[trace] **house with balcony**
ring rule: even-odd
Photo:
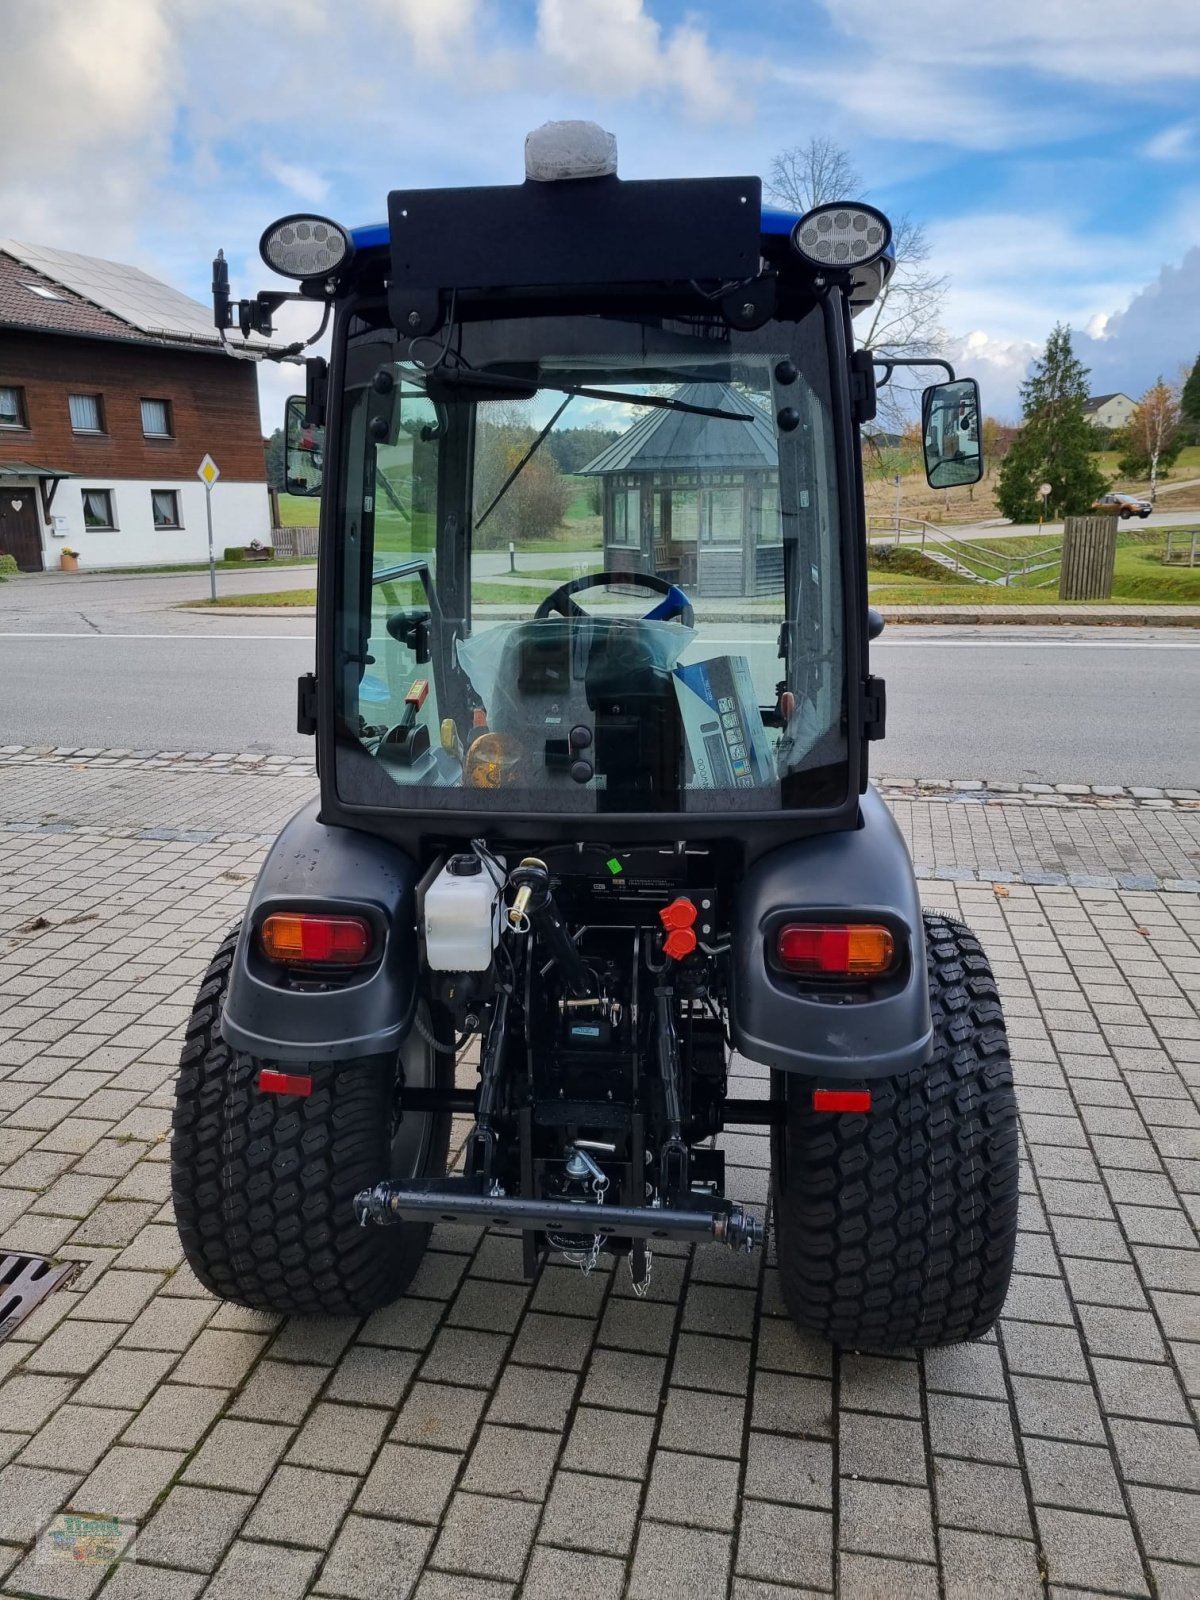
[[[45,247],[0,240],[0,546],[25,572],[58,568],[63,547],[78,552],[83,569],[205,561],[209,552],[204,487],[196,473],[206,453],[214,457],[221,475],[212,492],[213,536],[218,557],[226,546],[271,542],[271,524],[255,365],[224,355],[208,308],[136,268]]]

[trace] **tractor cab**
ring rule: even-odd
[[[661,838],[704,831],[743,817],[786,817],[788,830],[851,824],[866,777],[865,742],[883,735],[883,685],[869,675],[858,425],[874,416],[874,358],[853,348],[852,317],[884,290],[892,265],[888,221],[868,205],[823,206],[803,219],[763,208],[757,178],[625,183],[614,174],[610,140],[588,125],[556,125],[529,140],[526,183],[510,188],[394,191],[387,224],[345,232],[320,219],[287,218],[264,237],[263,256],[333,302],[332,362],[310,361],[308,392],[287,410],[288,489],[322,496],[318,675],[303,687],[319,743],[325,810],[355,825],[402,836],[421,817],[468,838],[482,817],[542,818],[551,833],[602,837],[611,813],[657,819]],[[930,446],[950,436],[930,398]]]

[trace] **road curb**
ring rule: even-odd
[[[1058,609],[1036,606],[1003,606],[987,608],[882,606],[877,607],[890,625],[997,626],[1011,625],[1026,626],[1200,627],[1200,606],[1159,607],[1142,609],[1120,606],[1105,607],[1089,606]],[[229,606],[207,607],[180,604],[172,609],[194,615],[311,618],[316,616],[315,606]],[[528,609],[486,605],[475,608],[478,614],[491,620],[522,620],[528,617]]]

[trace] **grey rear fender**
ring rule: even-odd
[[[929,1061],[932,1033],[921,908],[910,857],[896,824],[877,793],[869,788],[862,798],[859,825],[855,830],[814,836],[785,845],[754,861],[738,889],[732,920],[730,1012],[732,1043],[746,1057],[775,1068],[830,1082],[847,1082],[900,1074]],[[894,974],[858,988],[799,980],[777,969],[770,956],[779,926],[790,920],[835,921],[884,922],[896,937],[900,958]]]
[[[231,971],[221,1031],[229,1047],[264,1059],[286,1063],[353,1059],[397,1052],[412,1027],[417,995],[416,886],[419,874],[414,860],[393,845],[367,834],[321,823],[315,799],[288,821],[270,849],[251,894]],[[320,985],[300,981],[264,956],[258,944],[258,932],[268,914],[287,911],[316,911],[364,915],[376,931],[378,956],[371,965]]]

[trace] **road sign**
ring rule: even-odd
[[[210,579],[210,593],[212,601],[216,602],[216,576],[211,503],[212,490],[220,475],[220,470],[210,454],[206,453],[197,470],[197,475],[205,486]]]
[[[1052,485],[1048,483],[1042,483],[1037,491],[1040,498],[1045,499],[1052,493]]]

